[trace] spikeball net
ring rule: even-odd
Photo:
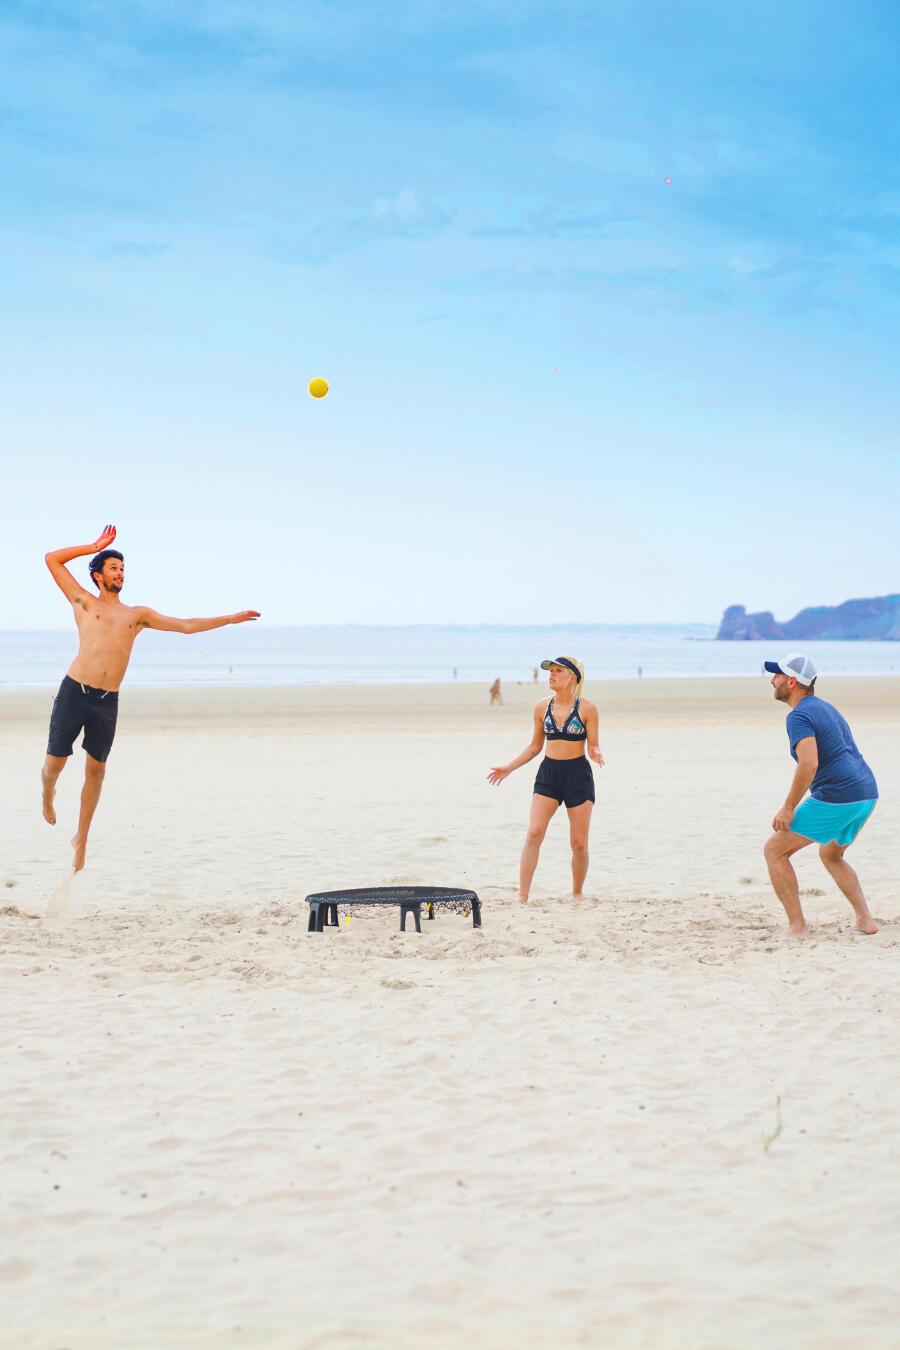
[[[431,906],[467,917],[472,914],[474,904],[479,901],[475,891],[457,888],[433,887],[382,887],[331,891],[319,893],[306,897],[308,902],[316,901],[323,905],[336,905],[340,917],[345,918],[371,914],[379,908],[390,905],[421,904],[424,918]]]

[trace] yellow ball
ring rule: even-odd
[[[309,382],[308,390],[310,395],[315,398],[319,399],[327,395],[329,388],[328,382],[324,379],[320,378],[315,378]]]

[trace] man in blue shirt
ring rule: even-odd
[[[859,751],[847,723],[835,707],[815,696],[816,667],[807,656],[792,654],[780,661],[765,661],[764,670],[771,674],[775,700],[789,705],[786,723],[791,755],[798,764],[785,803],[773,818],[773,833],[764,850],[770,878],[789,920],[788,935],[808,938],[809,932],[800,904],[798,882],[790,857],[812,842],[818,842],[820,858],[855,912],[859,932],[872,935],[878,931],[865,899],[856,873],[844,859],[844,854],[875,807],[879,792],[871,770]],[[810,796],[801,802],[809,788]]]

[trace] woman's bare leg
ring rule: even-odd
[[[544,838],[549,821],[558,809],[560,803],[553,799],[535,793],[532,798],[531,812],[528,829],[520,860],[520,876],[519,899],[521,904],[528,900],[531,884],[538,860],[540,848]]]
[[[583,887],[589,864],[588,840],[593,803],[588,801],[577,807],[567,809],[570,826],[570,841],[572,853],[573,898],[577,900],[582,898]]]

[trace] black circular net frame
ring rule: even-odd
[[[339,916],[351,916],[369,914],[392,904],[409,903],[420,903],[425,914],[430,903],[435,904],[435,912],[446,909],[465,917],[471,915],[473,901],[477,899],[476,893],[467,889],[440,887],[403,887],[362,888],[318,893],[306,897],[307,901],[318,901],[323,904],[337,904]]]

